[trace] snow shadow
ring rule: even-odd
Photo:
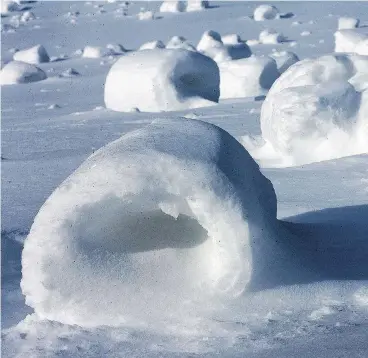
[[[368,205],[359,205],[326,209],[318,211],[314,211],[288,218],[283,223],[285,227],[307,245],[303,246],[308,249],[303,253],[310,256],[309,263],[315,265],[316,280],[368,280]]]

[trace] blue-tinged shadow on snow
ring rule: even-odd
[[[364,280],[368,279],[368,205],[360,205],[358,206],[352,206],[333,208],[310,212],[287,218],[282,224],[300,240],[304,242],[304,248],[309,248],[303,253],[310,256],[311,260],[304,260],[315,265],[316,279],[327,280]]]

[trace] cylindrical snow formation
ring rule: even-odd
[[[272,86],[262,106],[261,115],[261,124],[262,136],[268,142],[293,165],[297,165],[362,153],[368,150],[367,116],[363,115],[366,101],[368,66],[368,59],[364,56],[349,54],[334,54],[301,61],[294,64],[279,77]]]
[[[105,86],[105,106],[116,111],[128,112],[133,108],[137,108],[141,111],[155,112],[179,110],[207,106],[219,101],[219,70],[217,64],[211,59],[199,53],[182,49],[158,49],[134,52],[120,58],[112,67],[107,76]]]
[[[54,191],[40,210],[25,242],[22,259],[23,275],[21,286],[27,302],[40,317],[67,323],[86,326],[127,324],[140,320],[156,320],[166,315],[184,314],[186,308],[193,314],[200,305],[214,305],[216,300],[233,298],[241,294],[251,280],[254,272],[252,255],[271,237],[276,219],[276,197],[271,182],[261,174],[258,166],[245,149],[229,134],[216,126],[195,120],[165,120],[156,121],[144,128],[127,134],[97,151]],[[265,258],[260,255],[256,262],[258,267]]]

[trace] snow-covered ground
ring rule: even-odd
[[[166,12],[160,12],[161,2],[25,2],[4,2],[2,6],[1,62],[2,169],[2,352],[5,357],[196,357],[366,357],[368,353],[368,132],[368,82],[366,48],[368,29],[368,4],[363,2],[272,2],[273,8],[261,8],[254,19],[257,2],[197,2],[189,8],[181,3],[165,5]],[[105,108],[105,80],[113,64],[122,56],[130,56],[114,80],[125,82],[113,99],[125,112],[116,112]],[[138,56],[124,53],[160,39],[165,45],[175,36],[168,47],[180,50],[145,50]],[[124,234],[125,224],[139,248],[131,246],[126,263],[126,247],[115,238]],[[217,92],[218,76],[227,72],[225,98]],[[40,208],[54,191],[39,213],[25,246],[23,280],[21,261],[23,245]],[[361,55],[322,56],[333,53],[338,46]],[[218,32],[206,41],[205,51],[198,44],[204,33],[210,30]],[[103,255],[91,249],[102,237],[112,240],[103,244]],[[146,112],[147,94],[151,93],[156,113]],[[128,195],[135,215],[118,201]],[[265,177],[271,181],[277,197],[277,220],[274,212],[275,198]],[[238,140],[259,163],[262,176],[247,152],[232,137]],[[206,121],[227,131],[230,135],[194,120]],[[316,58],[301,64],[286,70],[294,61]],[[195,109],[191,104],[194,98],[205,105]],[[124,134],[140,130],[104,147]],[[162,241],[157,236],[171,234],[170,240]],[[201,72],[212,78],[201,83]],[[269,40],[258,41],[263,30]],[[144,243],[145,234],[157,241]],[[63,181],[94,153],[68,180]],[[266,92],[276,79],[269,98]],[[277,80],[276,67],[284,74]],[[245,58],[233,60],[236,52]],[[159,111],[174,107],[181,111]],[[161,72],[154,64],[164,63]],[[73,230],[66,227],[75,219]],[[204,53],[184,54],[185,50]],[[345,136],[334,135],[342,129]]]

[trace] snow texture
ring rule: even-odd
[[[160,40],[156,40],[158,41],[147,42],[140,46],[139,50],[148,50],[157,49],[161,49],[165,48],[165,44]]]
[[[11,61],[2,68],[0,74],[0,81],[1,85],[21,84],[35,82],[43,80],[47,78],[47,76],[45,72],[39,68],[31,64],[15,61]]]
[[[119,59],[112,67],[107,76],[105,84],[105,106],[116,111],[129,111],[133,108],[137,108],[141,111],[147,111],[154,112],[176,110],[187,108],[195,108],[210,105],[219,100],[219,68],[213,60],[196,52],[179,49],[154,50],[133,52]]]
[[[67,179],[53,193],[40,210],[25,242],[22,258],[23,276],[21,285],[27,304],[34,308],[39,317],[66,323],[87,326],[128,324],[137,320],[157,320],[160,316],[188,310],[193,314],[201,304],[218,299],[230,299],[242,293],[257,270],[262,264],[259,258],[252,260],[252,255],[265,245],[276,246],[276,197],[271,183],[260,172],[258,166],[242,146],[230,134],[217,127],[197,120],[179,119],[175,120],[159,120],[144,128],[128,134],[102,148],[91,156]]]
[[[262,137],[285,157],[288,165],[297,165],[367,152],[368,148],[367,111],[368,65],[368,58],[363,56],[342,54],[324,56],[314,59],[306,59],[295,64],[286,71],[274,84],[268,94],[262,107],[261,118]]]
[[[220,82],[220,94],[221,99],[230,98],[255,97],[265,95],[271,87],[274,82],[279,76],[279,74],[275,60],[269,57],[259,57],[253,56],[249,58],[233,61],[222,62],[219,64],[221,81]]]
[[[272,20],[276,18],[279,13],[278,9],[274,6],[270,5],[259,5],[254,11],[254,19],[255,21],[259,21]]]
[[[13,56],[14,61],[19,61],[31,64],[38,64],[43,63],[51,61],[50,60],[49,56],[45,48],[42,45],[38,45],[31,48],[15,52]]]

